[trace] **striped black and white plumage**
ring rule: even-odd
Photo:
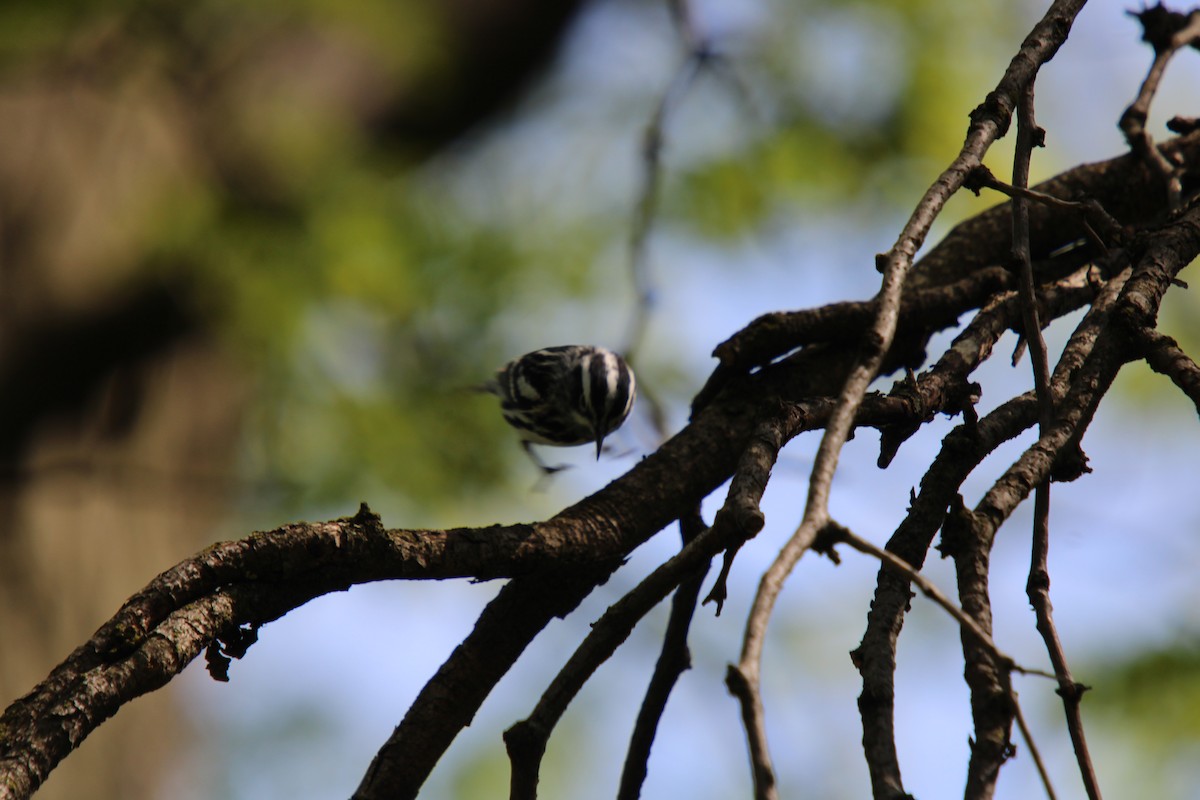
[[[521,356],[504,365],[483,388],[499,397],[504,419],[520,433],[524,448],[545,471],[555,471],[540,463],[529,447],[530,443],[560,446],[575,446],[594,442],[598,459],[605,437],[624,423],[634,403],[636,391],[634,374],[621,356],[605,348],[582,345],[568,345],[545,348]]]

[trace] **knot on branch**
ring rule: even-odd
[[[143,641],[146,634],[142,618],[127,618],[122,615],[118,615],[98,631],[95,637],[95,650],[99,656],[109,662],[114,662],[132,653]]]
[[[835,545],[845,540],[845,534],[847,529],[840,525],[831,521],[827,523],[818,531],[810,547],[812,551],[827,558],[836,565],[841,565],[840,557],[836,551]]]
[[[1013,104],[1011,99],[1001,92],[992,90],[981,104],[971,111],[969,116],[972,126],[978,126],[983,125],[990,121],[996,125],[997,131],[996,138],[1003,138],[1009,128],[1013,111]]]
[[[966,504],[961,494],[956,494],[942,523],[941,530],[941,540],[936,548],[943,558],[956,558],[968,551],[975,539],[975,514]]]
[[[1087,456],[1077,442],[1069,445],[1056,455],[1050,474],[1050,480],[1056,482],[1071,482],[1084,475],[1092,472]]]
[[[888,397],[902,400],[910,409],[909,420],[901,423],[880,426],[880,454],[877,460],[877,466],[882,469],[886,469],[894,458],[900,446],[920,429],[921,425],[930,420],[934,415],[920,389],[918,382],[911,369],[906,371],[905,377],[895,382],[888,393]]]
[[[994,175],[989,168],[981,164],[971,167],[963,181],[963,188],[973,192],[976,196],[980,196],[982,189],[994,187],[998,182]]]
[[[887,468],[897,453],[901,445],[915,434],[921,426],[933,419],[938,410],[951,417],[960,414],[970,427],[979,421],[974,409],[982,394],[982,388],[979,383],[965,381],[962,377],[956,376],[951,381],[931,380],[929,371],[916,378],[910,368],[904,378],[897,381],[889,392],[888,397],[900,400],[908,406],[908,418],[904,421],[880,426],[880,454],[877,460],[877,466],[882,469]]]
[[[257,640],[259,625],[248,623],[246,624],[229,626],[223,630],[211,641],[206,649],[205,656],[207,669],[211,677],[218,682],[229,682],[228,672],[232,659],[240,659]]]
[[[1181,135],[1186,135],[1200,129],[1200,118],[1194,117],[1187,117],[1178,115],[1173,117],[1166,123],[1166,127],[1174,133]]]
[[[373,532],[383,530],[382,520],[380,515],[372,511],[366,502],[361,502],[358,510],[354,516],[347,519],[353,523],[359,525]]]
[[[510,796],[514,798],[536,798],[539,779],[540,765],[546,749],[549,731],[544,724],[531,718],[516,723],[504,732],[503,737],[511,763]]]
[[[1142,40],[1151,45],[1156,54],[1171,50],[1175,45],[1173,41],[1174,37],[1190,24],[1193,18],[1200,12],[1194,11],[1185,14],[1168,9],[1160,3],[1154,6],[1137,11],[1127,11],[1128,15],[1137,18],[1143,29]],[[1197,43],[1193,41],[1190,46],[1197,47]]]
[[[731,509],[732,515],[731,521],[734,528],[743,539],[747,540],[755,537],[765,526],[765,516],[758,506],[750,503],[739,504]]]
[[[1061,684],[1056,688],[1055,693],[1066,700],[1077,704],[1086,691],[1090,691],[1092,687],[1078,682],[1073,681],[1066,684]]]

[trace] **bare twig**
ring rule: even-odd
[[[1028,164],[1025,165],[1025,177],[1018,181],[1015,172],[1020,165],[1015,162],[1013,184],[1006,184],[998,179],[984,166],[978,167],[970,176],[968,187],[972,189],[987,188],[997,191],[1015,200],[1031,201],[1046,207],[1067,211],[1078,216],[1089,239],[1099,253],[1107,252],[1110,243],[1118,242],[1124,238],[1125,228],[1115,219],[1094,199],[1079,201],[1066,200],[1047,193],[1028,188]],[[1026,210],[1025,219],[1026,258],[1029,258],[1029,218]],[[1045,131],[1038,134],[1039,144]]]
[[[1075,466],[1063,461],[1066,445],[1078,442],[1109,385],[1122,365],[1137,356],[1136,351],[1126,346],[1126,334],[1153,323],[1160,304],[1175,275],[1200,254],[1200,211],[1200,207],[1190,210],[1154,233],[1142,251],[1137,265],[1127,280],[1120,276],[1109,283],[1093,305],[1091,336],[1095,338],[1091,351],[1081,364],[1065,364],[1066,352],[1052,380],[1068,384],[1066,395],[1057,403],[1054,424],[998,480],[975,508],[984,521],[985,535],[991,538],[997,528],[1037,485],[1051,475],[1052,470]],[[1112,304],[1101,301],[1120,285],[1120,294]]]
[[[1028,35],[994,91],[973,113],[964,145],[952,163],[927,190],[890,251],[877,259],[884,276],[876,301],[876,317],[869,331],[865,332],[861,354],[847,376],[836,409],[815,456],[803,518],[800,525],[761,579],[746,625],[741,656],[736,669],[748,690],[740,697],[748,731],[763,729],[759,680],[765,629],[785,580],[829,519],[828,496],[840,453],[869,383],[874,379],[894,339],[904,281],[916,253],[948,199],[961,187],[967,175],[982,159],[988,148],[1007,128],[1021,90],[1032,81],[1039,67],[1054,55],[1068,35],[1074,19],[1086,0],[1057,0]],[[771,763],[765,753],[752,755],[755,765]]]
[[[734,557],[743,543],[758,534],[765,524],[765,518],[760,508],[761,499],[780,450],[799,430],[795,423],[797,408],[793,407],[782,414],[761,422],[741,458],[731,483],[727,498],[714,523],[727,526],[739,533],[739,538],[727,548],[721,570],[704,603],[716,602],[718,616],[727,594],[726,583]]]
[[[720,530],[708,529],[700,534],[678,554],[656,569],[603,614],[551,683],[528,718],[510,727],[503,735],[512,764],[512,779],[510,793],[511,800],[531,800],[535,798],[541,759],[551,732],[571,701],[598,667],[612,655],[642,618],[683,581],[702,577],[710,559],[720,550],[724,537]]]
[[[714,49],[712,42],[698,32],[690,4],[685,0],[670,0],[668,8],[686,51],[683,60],[660,97],[643,134],[641,145],[642,179],[635,205],[629,240],[629,263],[635,295],[635,302],[623,348],[625,358],[634,366],[638,363],[654,303],[654,294],[649,274],[648,245],[658,210],[662,179],[662,159],[668,122],[681,101],[706,68],[724,74],[741,96],[744,90],[725,58]],[[660,440],[666,439],[667,431],[664,411],[656,394],[643,382],[641,389],[643,403]]]
[[[1027,592],[1037,620],[1037,627],[1043,638],[1056,674],[1067,717],[1068,728],[1084,785],[1090,800],[1100,800],[1100,791],[1088,748],[1079,710],[1080,689],[1072,678],[1053,618],[1049,592],[1050,580],[1048,568],[1050,481],[1048,477],[1036,487],[1032,534],[1032,550]],[[1019,286],[1025,324],[1025,337],[1030,351],[1036,394],[1038,398],[1040,434],[1045,435],[1053,422],[1054,410],[1046,345],[1041,333],[1029,248],[1028,206],[1024,197],[1013,201],[1013,248],[1020,275]],[[1018,131],[1013,176],[1013,187],[1023,189],[1027,186],[1032,149],[1042,143],[1044,132],[1036,124],[1034,114],[1034,90],[1031,82],[1018,109]]]
[[[707,563],[703,569],[698,569],[695,575],[682,582],[675,592],[660,655],[650,681],[632,733],[618,789],[617,800],[637,800],[647,774],[650,752],[671,691],[681,675],[691,666],[691,658],[687,643],[688,630],[696,609],[700,590],[708,568]],[[684,547],[702,533],[705,527],[698,507],[693,514],[681,518],[679,526]]]
[[[1162,207],[1156,185],[1138,159],[1128,155],[1071,169],[1043,182],[1031,199],[1054,197],[1054,205],[1040,200],[1044,212],[1031,217],[1031,246],[1037,282],[1056,280],[1103,254],[1103,249],[1069,248],[1070,244],[1088,235],[1082,220],[1089,219],[1101,232],[1106,228],[1091,216],[1112,215],[1123,233],[1128,227],[1159,223]],[[915,264],[904,289],[897,337],[920,336],[918,328],[939,330],[952,324],[957,314],[986,302],[996,289],[1009,285],[1011,205],[1000,204],[958,224]],[[706,405],[726,383],[755,367],[765,365],[811,342],[846,341],[849,330],[859,335],[875,314],[872,301],[833,304],[824,308],[771,313],[758,318],[718,346],[713,354],[722,361],[694,402],[694,411]],[[1169,159],[1184,165],[1186,177],[1195,178],[1200,172],[1200,134],[1168,140],[1157,148]],[[995,190],[1012,192],[1008,185],[995,180]],[[1113,243],[1101,236],[1106,247]],[[1072,205],[1061,209],[1059,202]]]
[[[885,565],[883,571],[890,569],[900,574],[905,580],[918,586],[924,594],[949,613],[959,624],[964,632],[971,634],[979,644],[990,650],[995,660],[1005,670],[1037,675],[1052,679],[1056,677],[1041,670],[1026,669],[1015,663],[1013,659],[999,650],[994,641],[975,621],[949,599],[932,583],[901,558],[859,537],[848,529],[836,523],[831,523],[824,533],[862,553],[873,556]],[[1054,800],[1054,793],[1036,744],[1026,724],[1015,692],[1010,687],[1012,707],[1024,739],[1032,755],[1049,797]]]
[[[631,365],[637,365],[654,302],[654,297],[648,273],[647,245],[657,209],[661,182],[661,159],[668,116],[698,75],[705,61],[699,51],[689,41],[689,52],[657,104],[642,138],[641,153],[643,168],[642,184],[635,208],[629,243],[629,260],[635,294],[635,303],[623,350],[624,355]],[[643,383],[641,390],[643,405],[649,409],[648,413],[656,433],[661,440],[666,436],[665,416],[660,401]],[[686,8],[686,4],[679,2],[678,7]]]
[[[921,568],[935,535],[946,519],[948,506],[964,510],[957,489],[976,466],[1002,442],[1012,439],[1037,421],[1037,406],[1032,391],[1004,403],[974,424],[961,424],[946,438],[934,462],[922,478],[920,491],[906,516],[886,546],[916,568]],[[886,569],[881,568],[861,645],[851,654],[864,680],[859,706],[863,722],[863,744],[875,797],[898,797],[904,795],[894,737],[894,679],[897,643],[911,594],[908,582]],[[1078,370],[1092,350],[1099,330],[1104,327],[1129,273],[1126,269],[1104,285],[1068,342],[1056,368],[1051,387],[1057,399],[1067,394],[1070,377]],[[949,369],[957,359],[965,358],[971,363],[986,356],[997,333],[989,333],[996,316],[986,311],[977,316],[942,359]],[[986,314],[991,320],[980,324],[977,332],[969,331]]]
[[[659,567],[605,612],[551,683],[528,718],[512,726],[504,735],[512,766],[511,799],[530,800],[535,797],[540,763],[548,738],[567,706],[598,666],[604,662],[628,636],[635,624],[671,591],[706,567],[710,559],[722,550],[738,545],[759,532],[764,524],[758,505],[780,448],[802,429],[808,417],[793,407],[757,427],[744,452],[730,486],[725,503],[716,516],[712,527],[701,532],[675,556]]]
[[[969,528],[957,541],[968,549],[964,558],[957,555],[963,608],[982,622],[989,614],[986,593],[987,555],[999,526],[1031,491],[1054,475],[1060,479],[1072,479],[1088,469],[1081,455],[1072,453],[1090,422],[1099,403],[1121,366],[1137,354],[1125,344],[1128,330],[1150,322],[1175,274],[1200,253],[1200,210],[1193,210],[1160,229],[1143,249],[1137,265],[1123,285],[1110,310],[1101,310],[1102,300],[1114,293],[1108,286],[1092,309],[1093,344],[1081,365],[1065,366],[1070,352],[1064,354],[1053,380],[1066,385],[1066,393],[1057,405],[1054,423],[1002,476],[967,517]],[[975,790],[986,792],[994,780],[995,767],[1004,756],[1003,721],[992,704],[1003,689],[985,655],[971,660],[976,664],[978,689],[972,684],[972,703],[978,721],[980,713],[990,717],[985,759],[972,772]],[[1057,676],[1069,675],[1059,646],[1049,648]],[[1070,691],[1076,695],[1082,688],[1072,682]],[[1081,727],[1072,726],[1072,735]]]
[[[912,593],[907,579],[893,569],[881,567],[864,637],[851,656],[863,679],[863,688],[858,704],[863,726],[863,746],[875,798],[905,797],[894,736],[894,677],[896,666],[896,647]],[[909,512],[887,544],[887,549],[918,570],[923,564],[933,539],[946,517],[946,510],[957,497],[958,488],[971,472],[998,445],[1017,436],[1036,421],[1036,405],[1031,392],[1006,402],[973,425],[963,423],[947,436],[935,460],[921,480],[920,492],[911,503]]]
[[[920,428],[920,424],[937,413],[963,413],[968,422],[975,418],[973,407],[981,391],[980,386],[968,382],[969,375],[989,356],[995,344],[1008,329],[1017,327],[1021,311],[1020,298],[1014,291],[999,294],[974,316],[934,365],[917,377],[915,394],[928,408],[928,418],[905,425],[889,426],[881,429],[881,453],[878,463],[881,468],[886,468],[902,443]],[[1042,302],[1049,317],[1055,318],[1086,305],[1096,294],[1089,284],[1086,270],[1079,271],[1043,289]]]
[[[875,558],[919,588],[923,594],[948,613],[966,633],[975,638],[976,642],[990,651],[995,660],[1006,670],[1053,679],[1054,675],[1045,671],[1021,666],[1012,658],[999,649],[989,633],[984,630],[936,586],[900,557],[877,546],[835,522],[830,522],[823,531],[824,535],[830,536],[834,542],[843,542],[857,551]]]
[[[1168,11],[1161,5],[1138,12],[1129,12],[1140,20],[1143,26],[1143,39],[1151,44],[1155,52],[1155,57],[1135,100],[1122,115],[1119,126],[1132,150],[1156,172],[1166,184],[1168,209],[1173,212],[1182,206],[1182,171],[1178,164],[1171,163],[1154,145],[1153,139],[1145,127],[1151,104],[1167,65],[1178,50],[1200,42],[1200,10],[1186,15]]]
[[[1016,722],[1036,767],[1046,793],[1048,800],[1056,800],[1056,795],[1049,775],[1039,749],[1036,744],[1019,703],[1015,701],[1014,706]]]

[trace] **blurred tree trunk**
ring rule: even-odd
[[[150,3],[82,16],[56,43],[7,64],[0,78],[0,466],[0,699],[5,705],[28,690],[105,620],[135,586],[209,542],[235,490],[233,463],[249,386],[199,313],[191,265],[162,263],[155,246],[179,197],[201,196],[221,207],[296,211],[284,187],[272,180],[271,140],[245,142],[226,130],[230,119],[258,97],[240,87],[281,80],[303,116],[311,102],[385,147],[420,153],[439,148],[504,107],[543,67],[580,4],[531,1],[505,4],[453,3],[421,10],[438,25],[415,33],[432,41],[440,74],[388,75],[339,39],[288,20],[226,20],[229,9],[157,7]],[[183,732],[169,691],[147,698],[92,736],[41,792],[46,798],[146,799],[160,794],[159,781]]]
[[[0,566],[0,695],[9,700],[25,692],[126,598],[129,589],[210,540],[231,489],[229,474],[243,402],[243,381],[207,337],[181,295],[142,267],[146,218],[165,181],[185,167],[186,158],[171,129],[144,98],[108,94],[68,78],[41,76],[7,85],[0,94],[0,230],[3,262],[0,266]],[[171,692],[140,703],[85,744],[78,760],[57,773],[43,791],[48,798],[149,798],[181,734]]]

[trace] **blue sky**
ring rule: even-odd
[[[233,665],[229,684],[215,684],[194,664],[181,680],[197,730],[213,734],[182,767],[171,796],[302,800],[349,796],[373,755],[430,674],[464,635],[499,583],[374,584],[317,600],[266,628],[246,659]],[[1068,655],[1085,682],[1087,664],[1195,632],[1200,494],[1195,491],[1200,435],[1194,408],[1180,396],[1145,398],[1129,372],[1106,401],[1084,443],[1095,473],[1053,491],[1051,563],[1053,601]],[[874,254],[890,247],[902,220],[880,220],[874,228],[805,208],[806,215],[769,237],[714,250],[665,231],[652,245],[652,279],[660,289],[647,345],[650,356],[671,361],[700,382],[712,364],[711,348],[761,312],[871,295],[875,287]],[[877,567],[865,557],[845,552],[842,566],[806,555],[783,595],[767,644],[764,678],[769,728],[784,796],[849,798],[869,795],[855,701],[861,685],[847,655],[861,637]],[[768,526],[738,557],[724,614],[700,610],[693,631],[694,668],[677,688],[654,752],[644,798],[720,798],[748,796],[749,775],[737,709],[722,683],[726,664],[735,659],[757,578],[798,521],[817,436],[809,433],[786,447],[764,502]],[[1042,170],[1114,156],[1125,148],[1115,123],[1150,61],[1136,25],[1116,2],[1094,2],[1085,9],[1070,40],[1038,81],[1038,117],[1049,134]],[[957,632],[948,616],[918,597],[901,640],[897,680],[898,734],[907,789],[924,800],[961,797],[970,729]],[[628,732],[656,651],[665,613],[660,608],[602,670],[569,712],[547,758],[561,756],[569,766],[547,767],[548,798],[565,785],[575,800],[613,797]],[[504,680],[434,774],[425,796],[455,798],[452,763],[478,759],[486,771],[504,763],[500,731],[526,715],[565,657],[604,608],[677,547],[670,529],[648,544],[569,621],[552,625]],[[865,431],[846,447],[832,497],[834,517],[877,544],[886,541],[951,421],[939,419],[906,444],[888,471],[876,469],[877,436]],[[1023,507],[999,533],[992,580],[997,643],[1024,665],[1044,667],[1046,661],[1024,593],[1030,517]],[[621,82],[623,73],[595,45],[602,37],[623,34],[618,55],[667,80],[675,52],[610,9],[591,15],[560,78]],[[1017,687],[1062,798],[1081,797],[1056,697],[1046,681],[1022,677]],[[594,464],[582,457],[548,492],[514,497],[508,515],[513,520],[542,518],[600,487],[632,464],[634,456]],[[613,176],[597,190],[617,209],[632,197],[638,140],[633,135],[598,149],[587,173]],[[1185,52],[1172,64],[1150,123],[1160,138],[1165,113],[1194,113],[1200,58]],[[1001,354],[975,376],[985,385],[984,411],[1031,385],[1027,360],[1014,369]],[[1114,787],[1137,770],[1112,730],[1094,727],[1101,782]],[[1029,758],[1022,752],[1002,773],[997,798],[1025,798],[1040,791]],[[1031,440],[1029,435],[997,452],[964,486],[971,505]],[[705,131],[683,125],[670,132],[672,148],[718,147],[727,130]],[[518,173],[532,156],[518,141],[526,129],[485,145]],[[699,18],[738,31],[755,23],[757,5],[747,4],[744,18],[710,2]],[[563,213],[570,213],[573,173],[548,176],[528,191],[563,194]],[[551,326],[612,325],[602,310],[574,309]],[[216,752],[231,764],[225,786],[212,787],[208,757]],[[932,557],[925,572],[940,586],[953,588],[951,566]],[[636,421],[623,440],[636,449],[647,434]],[[1051,346],[1061,346],[1072,322],[1051,329]],[[705,506],[709,516],[724,498],[721,490]],[[514,343],[533,332],[514,326]],[[586,759],[569,751],[587,741]],[[683,409],[674,409],[672,422],[683,425]],[[996,352],[1012,352],[1011,334]],[[507,794],[505,777],[491,796]],[[913,183],[913,203],[926,186]]]

